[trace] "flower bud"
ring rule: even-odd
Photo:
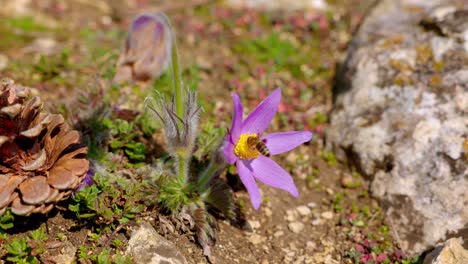
[[[143,14],[137,17],[133,22],[130,28],[125,44],[124,48],[120,55],[117,65],[116,74],[113,81],[115,83],[121,83],[127,81],[150,81],[158,77],[167,70],[171,57],[172,36],[170,27],[164,14],[162,13],[154,14]]]

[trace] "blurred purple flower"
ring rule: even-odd
[[[95,173],[95,171],[91,169],[89,169],[84,179],[81,183],[76,189],[75,192],[77,192],[84,188],[84,187],[91,186],[94,184],[93,178]]]
[[[114,83],[119,83],[132,80],[145,81],[149,81],[160,76],[168,67],[170,61],[172,41],[171,30],[164,13],[157,13],[155,14],[143,14],[134,19],[129,31],[124,48],[117,63],[117,67],[116,74],[114,78]]]
[[[237,94],[232,94],[234,106],[233,118],[231,129],[225,140],[224,147],[224,155],[227,161],[231,164],[236,164],[239,176],[247,190],[254,208],[258,209],[261,203],[261,197],[259,189],[255,180],[256,179],[270,186],[288,191],[293,197],[298,197],[298,191],[291,176],[273,160],[269,158],[269,155],[276,155],[291,150],[308,141],[312,138],[312,133],[308,131],[295,131],[274,133],[263,136],[260,135],[269,125],[277,111],[281,96],[281,91],[278,87],[271,95],[269,95],[244,121],[242,117],[243,113],[242,105]],[[261,149],[265,147],[269,150],[267,152]]]

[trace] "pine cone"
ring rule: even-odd
[[[48,213],[56,203],[67,198],[78,186],[83,180],[89,167],[89,163],[86,159],[87,148],[80,143],[79,132],[69,129],[61,115],[41,113],[41,100],[36,96],[29,100],[30,89],[14,84],[13,80],[5,79],[0,82],[0,216],[10,207],[12,212],[17,215],[29,215],[33,213]]]

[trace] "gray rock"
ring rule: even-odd
[[[293,233],[298,234],[304,229],[304,224],[300,222],[293,222],[288,224],[288,227]]]
[[[467,161],[463,154],[463,142],[468,136],[468,10],[461,10],[466,0],[381,0],[365,19],[350,46],[346,60],[337,72],[334,94],[334,109],[331,115],[331,126],[327,133],[327,149],[333,149],[339,158],[348,159],[355,164],[362,174],[370,178],[372,195],[382,201],[386,208],[404,251],[411,254],[418,254],[446,238],[447,234],[457,235],[468,223],[468,174]]]
[[[75,262],[75,257],[77,249],[71,242],[67,241],[63,244],[65,245],[60,249],[60,254],[57,255],[52,257],[53,261],[55,261],[55,263],[70,264]]]
[[[461,244],[463,240],[455,238],[450,238],[452,239],[447,240],[444,244],[437,247],[430,253],[426,257],[423,264],[464,264],[468,263],[468,250],[464,249]]]
[[[182,253],[178,250],[174,244],[158,234],[154,228],[149,223],[143,222],[139,228],[135,231],[133,233],[129,241],[127,249],[125,253],[126,256],[130,256],[135,263],[140,264],[183,264],[188,263]]]

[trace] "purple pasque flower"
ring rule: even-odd
[[[268,134],[263,136],[261,135],[269,125],[277,111],[281,96],[281,91],[279,87],[269,95],[244,121],[242,117],[243,111],[241,103],[238,94],[232,94],[234,106],[233,118],[231,129],[225,140],[224,147],[224,155],[227,161],[231,164],[236,164],[239,176],[249,194],[252,203],[255,209],[259,208],[261,201],[261,195],[255,179],[256,179],[270,186],[288,191],[294,197],[298,197],[298,192],[291,175],[282,168],[268,156],[279,154],[291,150],[308,141],[312,138],[312,133],[308,131],[295,131],[275,133]],[[264,147],[268,148],[269,153],[261,149]]]

